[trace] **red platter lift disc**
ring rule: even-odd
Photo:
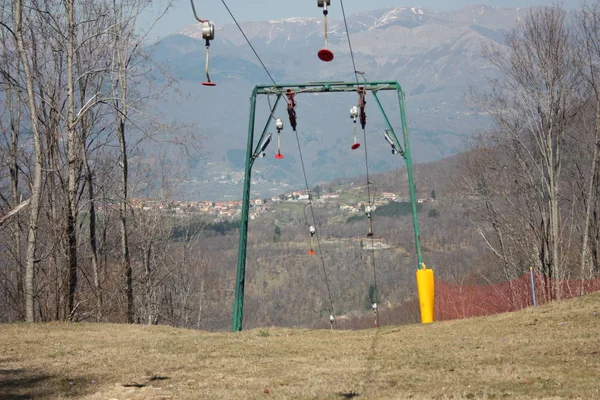
[[[318,55],[319,59],[320,59],[325,62],[329,62],[333,60],[335,58],[334,57],[333,53],[329,50],[325,48],[324,48],[320,50],[319,49]]]

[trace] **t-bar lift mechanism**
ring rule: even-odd
[[[203,20],[198,17],[196,11],[195,6],[193,0],[190,1],[195,19],[201,23],[202,23],[202,38],[205,39],[206,47],[206,57],[205,70],[207,81],[201,83],[205,86],[216,86],[216,84],[210,80],[209,71],[209,55],[210,41],[214,39],[215,29],[215,25],[209,20]]]
[[[392,81],[365,82],[359,85],[355,82],[313,82],[305,84],[285,85],[258,85],[253,89],[250,101],[250,112],[244,182],[238,254],[236,282],[232,329],[234,332],[242,330],[248,224],[251,176],[252,167],[256,159],[262,157],[273,135],[267,132],[273,118],[269,118],[257,143],[254,139],[256,104],[257,95],[276,95],[276,101],[269,113],[273,115],[281,98],[287,96],[287,109],[292,129],[296,131],[295,93],[319,93],[354,92],[359,94],[358,113],[353,109],[350,116],[354,119],[356,115],[363,126],[366,122],[365,105],[366,92],[371,93],[382,114],[387,128],[384,133],[384,138],[391,145],[393,154],[399,154],[405,161],[407,171],[417,260],[417,283],[419,295],[422,323],[433,322],[434,308],[434,281],[433,270],[426,267],[422,259],[417,213],[417,203],[414,185],[404,102],[404,94],[398,82]],[[401,145],[378,97],[379,91],[397,91],[403,140]],[[278,131],[284,124],[275,123]],[[336,318],[331,314],[330,323]],[[308,229],[312,239],[312,229]],[[368,232],[372,234],[371,225]],[[373,211],[367,208],[367,212]],[[314,250],[311,242],[311,250]]]
[[[318,6],[319,8],[323,8],[324,22],[324,35],[325,47],[319,50],[317,54],[320,59],[325,62],[329,62],[333,60],[334,56],[332,52],[328,49],[328,24],[327,22],[328,12],[327,8],[330,4],[330,0],[317,0]]]

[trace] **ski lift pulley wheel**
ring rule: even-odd
[[[202,38],[206,40],[213,40],[215,36],[215,26],[212,22],[208,21],[206,21],[202,23]]]

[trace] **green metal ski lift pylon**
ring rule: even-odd
[[[417,269],[421,270],[425,268],[422,258],[417,212],[417,201],[413,182],[412,167],[404,102],[404,93],[398,81],[376,81],[363,83],[349,82],[313,82],[304,84],[258,85],[253,89],[250,100],[250,110],[242,206],[235,294],[232,327],[233,332],[242,331],[247,241],[251,172],[255,159],[259,157],[264,149],[272,116],[282,95],[289,89],[297,93],[324,93],[357,92],[360,86],[373,94],[397,149],[405,161],[407,170],[417,259]],[[397,93],[402,126],[403,146],[399,141],[391,124],[377,96],[377,91],[390,91],[394,89]],[[256,101],[257,95],[274,95],[278,96],[255,149],[254,147],[254,136]]]

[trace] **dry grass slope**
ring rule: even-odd
[[[92,324],[76,324],[0,325],[0,399],[247,399],[413,399],[572,398],[591,399],[600,397],[600,293],[514,313],[467,320],[357,331],[327,331],[269,328],[238,333],[210,333],[162,327]]]

